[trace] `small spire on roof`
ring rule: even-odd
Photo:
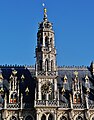
[[[26,93],[27,96],[29,92],[29,90],[28,86],[25,91]]]
[[[78,71],[75,71],[74,74],[77,78],[78,76]]]
[[[67,81],[67,76],[65,74],[64,79],[64,83],[68,82]]]
[[[85,80],[88,80],[89,78],[87,74],[85,77]]]

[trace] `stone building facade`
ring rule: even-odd
[[[31,66],[0,66],[0,120],[94,120],[94,63],[92,62],[90,66],[86,67],[82,66],[66,66],[58,67],[56,64],[56,50],[55,45],[53,25],[52,23],[48,21],[47,16],[47,12],[45,8],[44,10],[44,15],[43,20],[39,25],[37,36],[37,46],[35,52],[36,50],[36,62],[35,67]]]

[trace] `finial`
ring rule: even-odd
[[[45,4],[43,2],[42,6],[44,7],[44,21],[47,20],[47,9],[45,8]]]
[[[26,93],[27,96],[29,92],[29,90],[28,86],[25,91]]]
[[[78,76],[78,72],[76,71],[75,70],[74,74],[77,78]]]

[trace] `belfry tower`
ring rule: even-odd
[[[57,107],[58,102],[57,102],[59,98],[58,94],[57,83],[57,75],[56,58],[56,52],[54,40],[54,34],[53,27],[52,23],[48,21],[47,16],[47,11],[45,7],[44,9],[44,15],[43,20],[39,25],[37,36],[37,40],[36,55],[36,74],[37,82],[35,96],[35,107],[37,111],[37,119],[41,119],[40,120],[45,118],[47,119],[54,116],[51,114],[55,114],[55,109],[53,110],[54,107]],[[39,109],[41,109],[44,105],[45,106],[45,108],[51,107],[48,109],[42,109],[42,111],[39,115]],[[50,109],[50,113],[49,111]]]
[[[56,51],[54,41],[54,33],[52,23],[49,22],[47,18],[47,11],[44,7],[44,14],[43,23],[42,21],[39,25],[37,36],[37,41],[36,56],[36,68],[37,72],[40,71],[56,71]]]

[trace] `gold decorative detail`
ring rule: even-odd
[[[47,9],[45,7],[44,9],[44,13],[47,13]]]
[[[27,96],[29,92],[29,90],[28,86],[25,91],[26,93]]]
[[[22,82],[23,82],[25,78],[25,76],[23,75],[21,76]]]
[[[0,90],[0,93],[3,93],[4,91],[4,89],[2,87]]]
[[[13,79],[14,78],[12,74],[11,73],[10,79]]]
[[[14,70],[12,71],[13,75],[16,75],[18,73],[16,72],[18,71]]]
[[[78,76],[78,72],[76,71],[75,70],[74,74],[77,78]]]
[[[88,87],[86,90],[87,94],[91,93],[90,92],[90,89]]]
[[[64,86],[61,91],[62,93],[63,95],[65,91]]]
[[[67,81],[67,76],[65,74],[64,79],[64,83],[68,82]]]
[[[0,82],[1,84],[3,79],[4,79],[2,75],[2,73],[0,73]]]
[[[89,78],[86,74],[85,80],[87,81],[85,82],[88,82]]]

